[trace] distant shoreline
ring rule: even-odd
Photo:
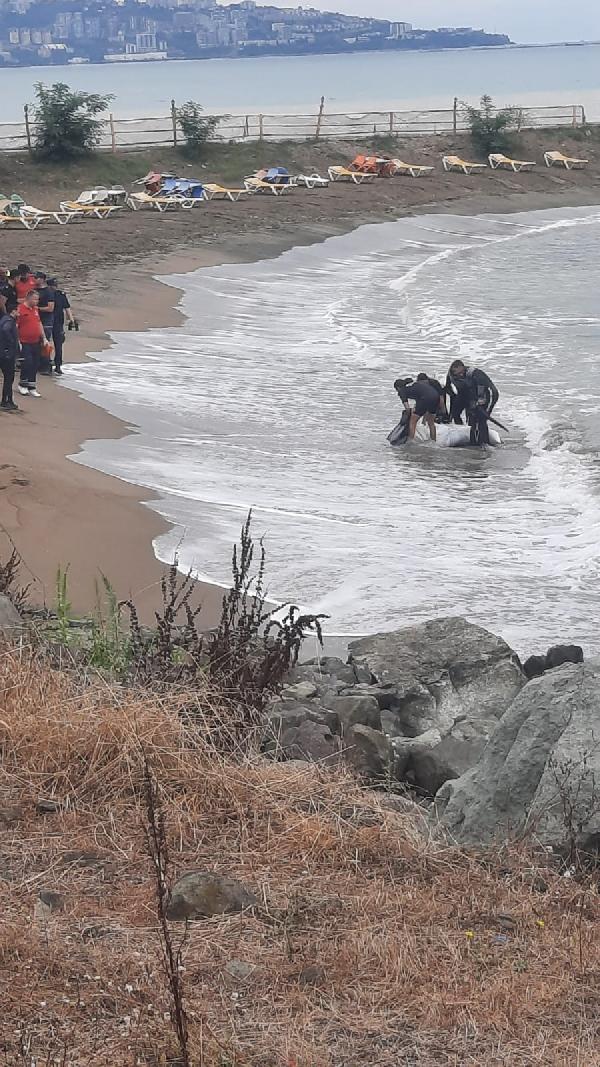
[[[482,44],[437,47],[355,48],[312,51],[285,52],[269,51],[251,54],[178,56],[166,57],[137,57],[133,60],[124,60],[119,53],[118,58],[90,62],[82,57],[75,57],[62,63],[9,63],[0,65],[0,71],[51,69],[59,70],[82,67],[88,68],[103,67],[115,65],[127,67],[152,64],[231,61],[236,60],[270,59],[283,60],[325,56],[403,54],[429,54],[550,49],[569,47],[574,48],[598,47],[600,40],[562,41],[543,43],[530,43]]]

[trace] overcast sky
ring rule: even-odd
[[[434,28],[444,25],[467,25],[488,30],[508,33],[514,41],[526,42],[591,39],[600,41],[600,0],[336,0],[300,0],[305,5],[327,10],[338,10],[353,14],[378,16],[391,20],[406,21],[423,28]],[[296,6],[295,0],[273,0],[283,6]]]

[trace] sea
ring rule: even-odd
[[[138,429],[120,441],[89,441],[75,460],[153,490],[159,498],[151,504],[174,528],[156,541],[156,553],[214,583],[228,582],[232,546],[250,508],[255,538],[264,538],[271,598],[327,614],[329,634],[354,635],[386,630],[440,615],[465,615],[505,637],[524,656],[558,641],[580,641],[589,653],[600,651],[596,612],[600,610],[600,311],[596,273],[600,249],[600,206],[497,215],[430,215],[373,225],[259,262],[211,267],[162,279],[179,290],[185,322],[177,327],[113,335],[113,346],[94,363],[68,367],[68,384]],[[441,377],[456,356],[489,372],[502,395],[495,413],[507,427],[502,448],[455,450],[424,444],[392,449],[385,438],[401,414],[393,379],[422,371]]]
[[[0,94],[3,122],[22,121],[24,104],[34,102],[34,82],[65,82],[75,89],[114,94],[112,109],[118,118],[167,115],[172,97],[179,103],[193,98],[212,113],[316,113],[321,95],[325,95],[328,112],[351,112],[451,108],[454,96],[473,104],[486,92],[500,104],[531,106],[584,105],[590,121],[600,121],[600,45],[570,46],[364,53],[305,56],[109,64],[0,69]]]

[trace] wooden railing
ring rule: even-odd
[[[464,109],[456,98],[450,109],[398,111],[394,110],[353,113],[328,113],[323,98],[318,110],[311,114],[220,114],[218,125],[212,139],[235,142],[256,141],[312,141],[322,139],[343,139],[352,140],[378,136],[403,137],[422,134],[432,135],[465,132],[468,128],[468,120]],[[153,147],[177,146],[183,139],[178,127],[175,102],[172,102],[170,113],[156,117],[119,118],[113,114],[107,115],[99,148],[111,152],[142,150]],[[579,127],[586,123],[585,109],[580,105],[516,108],[519,129],[531,129],[547,127]],[[0,122],[0,152],[18,152],[31,150],[35,143],[36,129],[34,114],[26,107],[23,122]]]

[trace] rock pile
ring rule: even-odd
[[[556,645],[544,656],[530,658],[522,668],[518,657],[503,640],[461,618],[445,618],[352,642],[348,662],[327,657],[296,668],[288,686],[268,708],[264,747],[271,758],[336,762],[345,759],[369,782],[404,781],[435,798],[435,815],[451,836],[468,844],[491,843],[533,830],[541,841],[571,853],[575,847],[600,853],[600,663],[583,663],[583,649],[572,645]]]
[[[331,656],[296,667],[289,685],[269,708],[264,750],[277,758],[337,761],[342,754],[364,776],[375,781],[389,776],[408,782],[433,795],[447,779],[457,777],[476,762],[501,717],[527,680],[517,657],[503,640],[461,618],[446,618],[352,642],[348,664]]]

